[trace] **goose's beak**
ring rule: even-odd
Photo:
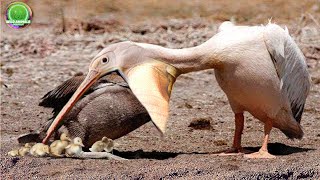
[[[42,143],[46,144],[50,137],[62,121],[64,117],[72,108],[75,104],[81,97],[90,87],[94,83],[101,77],[101,73],[99,71],[92,69],[91,69],[84,80],[76,91],[65,106],[63,108],[56,117],[48,129],[46,137],[43,139]]]

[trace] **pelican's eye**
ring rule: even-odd
[[[109,62],[109,58],[105,57],[103,58],[102,59],[103,64],[104,63],[108,63]]]

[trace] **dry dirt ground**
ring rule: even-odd
[[[16,139],[20,134],[26,133],[38,127],[50,117],[52,111],[38,106],[40,98],[47,92],[65,80],[79,72],[86,72],[90,61],[103,47],[111,43],[127,40],[151,43],[173,48],[189,47],[200,44],[215,34],[219,23],[211,22],[202,19],[166,20],[159,22],[145,22],[124,27],[113,27],[114,23],[109,23],[110,28],[104,33],[106,27],[99,27],[93,22],[87,26],[94,27],[93,32],[81,32],[89,29],[82,28],[78,31],[60,34],[56,28],[45,27],[24,29],[22,33],[15,31],[2,32],[1,37],[1,77],[7,88],[1,85],[1,179],[54,178],[67,179],[107,179],[111,178],[120,179],[224,179],[320,179],[320,36],[319,28],[315,22],[308,17],[299,23],[288,27],[306,56],[309,69],[312,79],[312,88],[306,104],[305,111],[301,123],[305,133],[303,140],[290,141],[277,129],[272,130],[269,151],[278,157],[270,160],[254,159],[246,159],[242,155],[234,156],[217,156],[216,152],[227,148],[232,145],[234,126],[233,114],[230,108],[226,97],[218,85],[211,70],[181,75],[175,84],[170,104],[170,117],[167,131],[165,136],[161,138],[152,123],[148,123],[124,137],[116,140],[115,154],[130,159],[129,161],[102,160],[85,160],[60,158],[11,157],[7,156],[8,151],[18,146]],[[263,136],[263,126],[259,121],[247,113],[242,145],[247,149],[256,151],[260,147]],[[204,128],[188,127],[198,121],[207,123]]]

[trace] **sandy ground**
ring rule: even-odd
[[[116,154],[129,159],[129,161],[101,160],[89,160],[25,157],[10,157],[5,153],[18,146],[16,139],[20,134],[26,133],[38,127],[50,117],[52,111],[38,106],[39,99],[47,92],[78,72],[86,72],[90,61],[105,45],[124,40],[128,40],[152,43],[172,48],[190,47],[201,43],[215,34],[219,23],[211,23],[197,19],[169,20],[158,23],[148,22],[127,27],[120,30],[111,30],[107,33],[65,34],[56,34],[50,29],[26,29],[23,34],[12,31],[7,33],[1,37],[1,67],[2,79],[8,87],[1,86],[1,175],[3,179],[49,178],[92,179],[171,179],[175,178],[186,179],[240,179],[244,178],[263,179],[269,178],[284,179],[320,179],[320,106],[320,35],[314,23],[301,28],[297,26],[289,26],[290,32],[296,33],[295,37],[307,58],[308,67],[312,77],[312,88],[306,104],[305,111],[301,123],[305,133],[303,140],[290,141],[277,129],[272,130],[269,150],[278,157],[270,160],[254,159],[246,159],[242,155],[218,157],[215,153],[232,145],[234,126],[233,114],[226,97],[218,85],[211,70],[181,75],[175,84],[170,104],[170,117],[166,135],[162,139],[152,124],[148,123],[126,136],[116,140]],[[258,150],[262,142],[263,134],[263,125],[248,113],[245,116],[246,122],[243,137],[243,147],[252,150]],[[204,118],[212,127],[199,130],[189,127],[190,123]]]

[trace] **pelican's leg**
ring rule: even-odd
[[[224,151],[221,155],[230,155],[235,154],[244,153],[244,150],[241,145],[241,138],[244,127],[244,118],[243,113],[236,113],[235,116],[235,130],[233,143],[232,147]]]
[[[245,157],[250,158],[275,158],[275,156],[270,154],[268,151],[267,147],[269,138],[269,135],[272,128],[272,122],[273,121],[269,120],[265,123],[264,128],[264,130],[265,134],[262,146],[258,152],[253,153],[245,155]]]
[[[238,152],[242,152],[241,140],[242,132],[243,134],[244,124],[244,118],[243,113],[239,113],[235,114],[235,130],[233,144],[232,149],[234,149],[234,151],[240,153]]]

